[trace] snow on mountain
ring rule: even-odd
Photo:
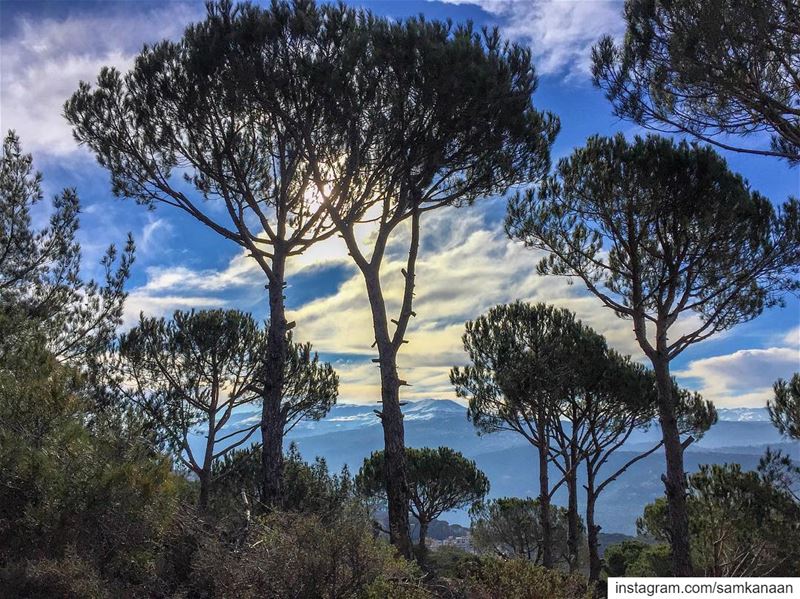
[[[720,421],[753,422],[770,422],[769,414],[766,408],[749,408],[721,408],[717,410]]]
[[[448,446],[474,460],[491,480],[491,496],[535,496],[538,473],[534,450],[521,435],[508,431],[479,435],[466,417],[466,407],[450,400],[425,399],[407,402],[403,407],[406,443],[409,447]],[[333,472],[347,465],[351,472],[357,472],[366,456],[383,446],[383,434],[378,417],[373,412],[381,406],[377,403],[368,405],[342,403],[333,407],[327,417],[317,422],[299,422],[287,436],[286,442],[295,442],[304,458],[310,460],[317,456],[325,457]],[[766,447],[770,446],[800,457],[798,444],[782,439],[770,422],[766,409],[762,408],[719,409],[719,422],[700,439],[690,445],[685,456],[687,471],[695,471],[700,464],[736,462],[748,469],[755,468]],[[664,494],[660,477],[664,467],[663,454],[656,452],[627,471],[614,485],[610,485],[598,510],[598,520],[605,530],[633,534],[636,519],[646,504]],[[655,424],[647,430],[635,432],[624,446],[611,459],[606,469],[611,473],[633,454],[648,449],[660,440],[660,428]],[[260,409],[252,409],[235,415],[226,429],[232,430],[257,423],[260,416]],[[446,520],[465,524],[469,521],[465,511],[447,515]],[[566,499],[563,493],[556,493],[555,502],[563,505]],[[261,440],[257,431],[252,441]]]

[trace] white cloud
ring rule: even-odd
[[[448,209],[427,215],[423,222],[422,248],[417,265],[417,285],[414,309],[418,316],[411,321],[406,337],[409,341],[401,350],[399,357],[400,376],[413,384],[402,391],[404,398],[454,397],[448,378],[450,366],[466,363],[461,341],[465,321],[477,317],[495,305],[519,299],[552,303],[573,310],[584,322],[606,335],[612,345],[624,352],[641,357],[633,336],[631,323],[617,318],[579,285],[571,285],[563,278],[537,276],[535,266],[540,255],[506,238],[500,226],[487,227],[480,208],[462,210]],[[319,351],[359,355],[364,360],[375,356],[372,321],[361,273],[354,272],[341,285],[335,294],[307,303],[289,316],[297,322],[296,338],[311,341]],[[339,366],[343,398],[349,401],[372,401],[379,396],[377,369],[370,363],[357,362]],[[400,303],[406,234],[399,234],[390,245],[382,269],[385,297],[390,318],[396,317]]]
[[[168,317],[176,310],[224,308],[228,306],[228,301],[220,298],[198,295],[167,295],[159,296],[150,294],[138,288],[130,292],[126,300],[123,318],[122,329],[126,330],[136,325],[140,314],[151,317]]]
[[[796,347],[800,348],[800,326],[797,326],[784,335],[783,342],[787,345],[791,347]]]
[[[492,306],[517,300],[546,302],[573,310],[586,324],[605,335],[612,347],[646,362],[635,341],[630,321],[618,319],[579,283],[571,286],[565,278],[537,276],[535,266],[541,255],[507,239],[498,222],[487,226],[487,212],[499,209],[501,200],[487,201],[471,209],[446,209],[424,216],[422,246],[417,265],[416,318],[412,319],[398,360],[401,376],[413,385],[402,389],[403,398],[454,397],[448,377],[451,366],[466,363],[461,341],[465,322],[486,312]],[[295,339],[312,342],[316,350],[333,356],[341,381],[341,396],[345,401],[372,402],[379,396],[379,373],[369,359],[375,356],[372,320],[362,276],[353,266],[342,241],[336,236],[312,248],[308,254],[291,260],[287,268],[289,288],[297,274],[333,266],[347,266],[349,273],[334,292],[289,311],[288,318],[296,321]],[[264,275],[254,261],[240,252],[221,270],[191,268],[185,265],[147,268],[147,282],[133,291],[126,309],[126,325],[136,321],[140,309],[151,315],[167,315],[177,308],[234,307],[249,309],[264,298]],[[732,364],[719,357],[695,361],[678,374],[720,405],[763,404],[764,392],[776,377],[787,375],[787,368],[775,365],[774,356],[755,362],[753,357],[772,350],[751,350],[741,367],[738,359]],[[389,319],[395,317],[400,306],[402,276],[409,235],[402,229],[390,241],[381,271]],[[674,325],[673,336],[697,326],[699,319],[691,314]],[[798,351],[782,348],[777,364],[785,364],[793,351],[796,364]],[[740,378],[740,367],[753,374],[753,379]],[[372,232],[363,230],[360,236],[368,241]]]
[[[127,328],[134,325],[138,320],[140,311],[147,316],[168,316],[177,309],[238,307],[245,309],[252,305],[253,294],[263,290],[264,277],[254,261],[242,254],[237,254],[229,263],[226,268],[218,271],[213,269],[193,269],[182,265],[170,267],[156,266],[145,268],[146,282],[131,291],[126,302],[122,327]]]
[[[84,13],[63,19],[21,19],[16,22],[13,34],[3,40],[0,50],[2,73],[0,80],[0,126],[3,130],[16,129],[27,151],[58,156],[70,155],[77,150],[69,125],[62,116],[63,104],[76,89],[81,80],[93,82],[103,66],[113,66],[126,71],[145,42],[153,42],[178,35],[198,14],[198,5],[181,2],[171,2],[156,10],[144,11],[121,11],[119,5],[109,4],[109,9],[99,14]]]
[[[772,384],[779,378],[787,378],[800,369],[800,345],[796,344],[791,347],[774,347],[763,349],[750,349],[740,350],[730,354],[699,359],[690,362],[687,367],[674,373],[680,379],[685,379],[707,399],[712,400],[719,407],[763,406],[772,395]]]
[[[173,229],[171,224],[166,219],[160,218],[155,218],[152,214],[148,214],[148,219],[143,227],[140,235],[136,238],[137,248],[137,253],[139,256],[146,255],[163,247],[163,240],[171,234]]]
[[[457,4],[474,4],[495,17],[504,34],[514,39],[529,44],[534,54],[537,71],[541,74],[563,74],[585,76],[589,73],[591,47],[605,33],[619,38],[624,32],[623,5],[622,0],[442,0]]]

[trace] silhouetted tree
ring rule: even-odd
[[[31,209],[42,201],[41,174],[33,171],[31,154],[23,154],[18,137],[11,130],[4,139],[0,167],[0,346],[23,344],[26,333],[34,326],[43,335],[49,350],[58,361],[85,365],[87,359],[102,353],[113,339],[116,327],[120,323],[125,297],[124,285],[128,278],[134,255],[134,244],[130,236],[119,260],[114,246],[109,247],[100,263],[105,271],[105,285],[80,278],[81,250],[75,237],[78,227],[79,200],[75,189],[66,189],[53,198],[53,209],[47,225],[38,231],[31,227]]]
[[[496,31],[475,32],[473,28],[419,18],[391,21],[362,12],[346,11],[341,20],[358,23],[358,35],[347,37],[340,50],[345,53],[344,68],[326,81],[330,84],[321,95],[332,98],[329,108],[337,129],[331,144],[306,143],[313,179],[322,202],[364,279],[372,317],[381,381],[381,419],[384,431],[391,538],[404,555],[410,555],[403,424],[399,398],[400,386],[407,384],[398,373],[397,360],[413,311],[417,259],[424,213],[450,206],[460,206],[506,191],[511,185],[538,180],[549,168],[549,148],[559,128],[556,117],[536,111],[531,100],[537,84],[529,48],[503,42]],[[405,266],[401,271],[402,295],[394,315],[389,312],[383,286],[388,276],[380,270],[391,240],[391,254],[404,256]],[[291,127],[303,132],[304,140],[315,135],[315,121],[299,117]],[[373,231],[364,244],[361,231]]]
[[[285,318],[284,292],[287,260],[334,233],[320,202],[314,200],[306,142],[322,146],[332,137],[322,112],[325,88],[319,81],[337,74],[335,67],[348,45],[342,41],[355,23],[343,7],[332,6],[318,10],[313,1],[273,2],[268,9],[225,1],[209,3],[207,19],[189,26],[181,39],[144,47],[128,74],[109,67],[101,70],[94,89],[85,82],[65,105],[65,115],[73,126],[76,139],[94,152],[100,164],[110,171],[115,195],[133,198],[148,207],[162,204],[178,208],[240,247],[257,262],[267,280],[270,310],[262,404],[263,496],[266,502],[279,500],[282,455],[280,418],[287,350],[287,331],[294,325]],[[304,122],[310,131],[297,131],[294,122]]]
[[[447,447],[435,448],[406,448],[407,460],[407,477],[409,487],[410,511],[419,521],[419,553],[424,556],[428,528],[429,524],[444,512],[461,508],[481,500],[489,492],[489,480],[477,467],[474,461],[469,460],[459,453]],[[366,458],[355,480],[356,487],[362,495],[386,499],[385,456],[384,451],[376,451]]]
[[[518,557],[543,565],[545,553],[549,552],[556,558],[567,558],[567,514],[565,509],[555,506],[549,506],[551,513],[547,519],[540,515],[541,505],[538,499],[510,497],[488,500],[475,504],[470,510],[472,543],[479,549],[490,551],[507,558]],[[545,520],[552,522],[551,545],[549,549],[545,548],[541,523]]]
[[[593,436],[597,434],[589,420],[593,415],[592,406],[596,404],[595,399],[607,377],[609,365],[607,356],[609,351],[603,337],[579,321],[571,314],[572,321],[563,331],[562,346],[557,352],[563,367],[560,394],[550,399],[549,453],[551,461],[562,476],[567,488],[568,501],[567,514],[568,532],[567,545],[568,549],[567,560],[570,572],[575,572],[579,569],[580,548],[583,532],[581,528],[578,504],[578,474],[580,463],[589,459]]]
[[[570,311],[543,304],[516,303],[494,307],[487,314],[467,323],[463,341],[472,365],[451,370],[450,378],[457,395],[469,400],[468,417],[481,432],[511,430],[520,434],[537,450],[539,469],[539,495],[542,541],[542,565],[551,567],[553,562],[549,508],[552,495],[563,482],[576,471],[581,456],[576,456],[562,468],[563,477],[553,485],[549,478],[548,465],[551,459],[550,442],[563,398],[576,391],[579,376],[572,360],[586,348],[580,342],[585,330]],[[599,346],[594,346],[589,352],[602,352],[604,345],[599,337]],[[588,356],[581,363],[588,363]]]
[[[559,162],[556,173],[539,187],[511,200],[506,225],[510,235],[550,254],[539,263],[538,272],[580,278],[591,292],[619,316],[632,319],[636,340],[653,365],[658,387],[658,405],[667,462],[665,484],[669,501],[676,575],[690,574],[683,457],[677,418],[677,404],[669,369],[670,362],[686,348],[736,324],[757,317],[765,307],[781,304],[782,292],[798,290],[800,283],[791,275],[800,271],[800,223],[797,200],[788,200],[777,213],[767,199],[749,189],[743,178],[730,172],[723,159],[711,150],[652,136],[629,143],[620,135],[614,138],[592,137],[585,146]],[[694,313],[699,319],[679,318]]]
[[[249,440],[261,423],[225,431],[235,409],[262,398],[263,356],[267,339],[252,317],[236,310],[210,310],[197,312],[176,312],[171,320],[142,317],[138,326],[122,336],[119,345],[119,390],[151,417],[178,458],[200,481],[199,508],[206,511],[214,478],[213,465],[215,461]],[[338,380],[331,366],[311,356],[310,345],[289,345],[283,389],[284,395],[275,427],[281,437],[301,418],[320,419],[336,401]],[[205,439],[202,456],[195,456],[189,438],[201,431]]]
[[[734,2],[697,2],[693,0],[627,0],[624,8],[627,30],[622,45],[616,45],[611,37],[605,37],[592,49],[594,83],[603,89],[613,104],[615,114],[655,130],[687,133],[730,150],[782,157],[796,164],[800,159],[800,63],[797,56],[800,45],[800,7],[795,0],[746,0]],[[725,136],[755,134],[766,131],[772,138],[771,150],[743,146]]]
[[[795,373],[788,382],[782,379],[775,382],[774,387],[774,398],[768,401],[767,406],[771,420],[781,434],[796,440],[800,440],[800,373]]]
[[[599,366],[603,369],[602,379],[593,392],[586,395],[583,406],[584,414],[584,425],[589,433],[586,437],[586,445],[580,449],[585,455],[586,481],[586,520],[589,555],[589,577],[591,581],[599,581],[602,567],[599,551],[599,534],[601,527],[595,522],[595,507],[600,494],[634,464],[654,453],[663,446],[663,439],[643,451],[634,451],[632,456],[614,471],[601,477],[603,468],[614,453],[623,447],[635,430],[647,430],[658,416],[657,389],[654,375],[639,364],[611,350]],[[682,389],[675,382],[673,392],[678,399],[677,411],[680,433],[689,436],[682,441],[684,448],[716,422],[716,411],[712,403],[704,401],[698,394]]]

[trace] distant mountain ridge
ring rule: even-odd
[[[447,445],[474,460],[491,480],[491,496],[536,496],[538,472],[533,448],[518,433],[506,432],[479,435],[466,417],[466,407],[454,401],[443,399],[409,401],[403,408],[407,445],[413,447]],[[372,451],[382,448],[383,438],[379,420],[374,412],[378,404],[369,405],[341,403],[333,407],[326,418],[318,422],[299,422],[287,436],[287,442],[294,441],[305,458],[324,457],[332,471],[346,465],[354,474]],[[685,456],[687,471],[694,471],[703,463],[736,462],[749,469],[755,468],[767,445],[782,448],[800,460],[800,445],[783,440],[772,426],[766,408],[719,409],[719,422],[688,448]],[[635,521],[645,505],[664,493],[660,477],[663,470],[663,456],[657,452],[633,466],[601,495],[597,510],[598,520],[605,533],[635,533]],[[610,474],[634,453],[652,446],[661,436],[655,424],[646,431],[637,431],[606,467]],[[261,413],[254,410],[235,414],[226,427],[226,432],[258,421]],[[442,519],[459,524],[469,524],[464,510],[444,515]],[[556,503],[566,504],[566,496],[560,492],[555,495]]]

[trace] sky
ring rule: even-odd
[[[87,276],[99,276],[98,262],[108,243],[122,244],[129,231],[137,242],[137,257],[130,283],[123,327],[134,326],[140,314],[168,317],[175,309],[239,308],[263,320],[267,315],[264,274],[232,244],[168,205],[151,211],[111,194],[109,177],[85,148],[78,147],[62,114],[62,105],[82,80],[93,82],[103,65],[127,70],[143,44],[180,37],[185,25],[204,16],[203,2],[93,1],[0,1],[0,130],[15,129],[44,177],[44,191],[49,198],[67,186],[76,188],[83,204],[79,239],[83,249],[83,269]],[[399,358],[401,377],[413,385],[402,389],[404,399],[455,398],[447,376],[451,367],[467,363],[461,342],[465,322],[501,303],[517,300],[549,302],[570,309],[622,351],[642,360],[629,321],[618,319],[580,286],[559,278],[538,276],[534,269],[540,255],[508,239],[502,230],[505,198],[485,198],[469,208],[440,210],[426,215],[418,265],[416,311]],[[539,79],[534,105],[558,114],[563,126],[551,152],[554,161],[567,155],[593,134],[634,136],[642,130],[613,116],[608,102],[590,82],[589,65],[590,46],[603,34],[623,35],[622,2],[597,0],[395,0],[349,2],[393,19],[416,15],[499,27],[504,37],[531,46]],[[340,402],[371,403],[379,398],[378,372],[372,361],[372,325],[361,275],[351,263],[338,237],[315,247],[289,264],[289,282],[286,293],[290,320],[296,320],[295,339],[309,341],[340,373]],[[771,383],[800,369],[800,300],[787,297],[786,305],[690,348],[673,362],[673,372],[684,386],[699,391],[719,407],[762,406],[771,395]],[[723,152],[732,170],[742,173],[752,187],[778,203],[800,192],[800,170],[773,158]],[[382,273],[390,305],[398,303],[403,239],[401,230],[385,260]],[[767,139],[752,139],[748,143],[768,145]]]

